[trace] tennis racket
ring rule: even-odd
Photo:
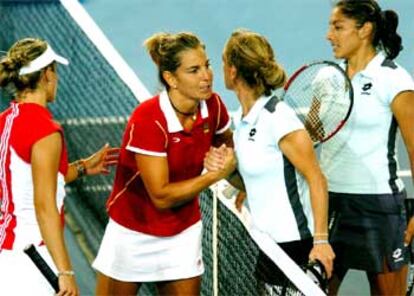
[[[354,96],[351,82],[343,69],[335,63],[330,61],[317,61],[303,66],[294,73],[285,85],[282,100],[286,102],[295,112],[304,125],[315,145],[328,141],[331,138],[344,126],[350,115],[352,109]]]
[[[57,294],[59,291],[58,277],[56,275],[46,262],[41,256],[33,244],[29,244],[24,250],[25,253],[29,256],[32,261],[54,289]]]
[[[414,285],[414,249],[413,242],[411,242],[409,246],[407,246],[409,254],[408,272],[407,279],[407,290],[406,295],[409,296],[413,295]],[[407,223],[414,214],[414,198],[407,198],[403,201],[405,202],[405,206],[407,218]]]
[[[319,260],[314,260],[316,261],[311,261],[307,264],[304,266],[302,266],[302,268],[307,275],[314,281],[314,283],[320,287],[322,291],[328,294],[328,279],[326,271],[323,265]]]

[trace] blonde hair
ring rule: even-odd
[[[25,38],[14,43],[5,56],[0,61],[0,87],[8,87],[13,92],[19,92],[25,89],[36,89],[38,83],[40,79],[42,70],[24,75],[19,75],[19,72],[22,67],[28,64],[42,54],[47,48],[47,43],[43,40],[32,38]]]
[[[264,94],[268,96],[273,90],[283,86],[286,81],[286,74],[282,66],[276,62],[274,52],[268,40],[263,36],[257,33],[244,29],[239,29],[234,31],[225,46],[224,55],[225,62],[237,68],[238,76],[246,82],[249,86],[253,88],[258,96]]]
[[[168,71],[174,73],[181,63],[180,53],[189,49],[195,49],[199,47],[205,48],[204,44],[200,40],[197,36],[190,32],[170,33],[161,32],[153,35],[144,41],[144,45],[149,53],[152,59],[157,66],[159,71],[159,78],[162,84],[168,89],[169,87],[162,75],[163,71]]]

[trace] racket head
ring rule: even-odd
[[[351,113],[354,101],[354,94],[352,84],[345,71],[335,62],[322,60],[310,63],[303,66],[293,73],[285,85],[282,100],[286,102],[295,112],[304,125],[315,145],[322,143],[327,141],[340,131],[347,121]]]

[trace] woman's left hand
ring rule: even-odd
[[[411,218],[408,223],[407,228],[405,232],[404,242],[406,246],[410,245],[411,242],[413,238],[414,234],[414,217],[411,217]]]
[[[102,148],[84,160],[84,163],[87,175],[96,175],[101,174],[106,175],[110,173],[109,166],[114,166],[118,164],[118,161],[120,148],[110,148],[109,144],[105,144]]]
[[[329,279],[332,275],[333,269],[333,263],[335,256],[334,252],[329,243],[326,243],[322,244],[318,244],[314,245],[309,255],[309,259],[312,261],[315,260],[319,260],[322,264],[324,267],[328,277]]]

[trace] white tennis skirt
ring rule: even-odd
[[[131,230],[121,225],[110,219],[106,228],[104,236],[97,256],[93,263],[93,268],[105,275],[120,281],[131,282],[152,282],[184,279],[199,276],[204,272],[204,267],[202,259],[201,241],[202,231],[202,221],[198,222],[175,236],[165,237],[154,236]]]
[[[53,289],[46,279],[37,268],[28,256],[22,250],[18,249],[19,250],[2,250],[0,253],[0,295],[28,295],[51,296],[56,294]],[[51,257],[48,252],[46,246],[38,246],[37,249],[42,257],[54,271],[56,270]]]

